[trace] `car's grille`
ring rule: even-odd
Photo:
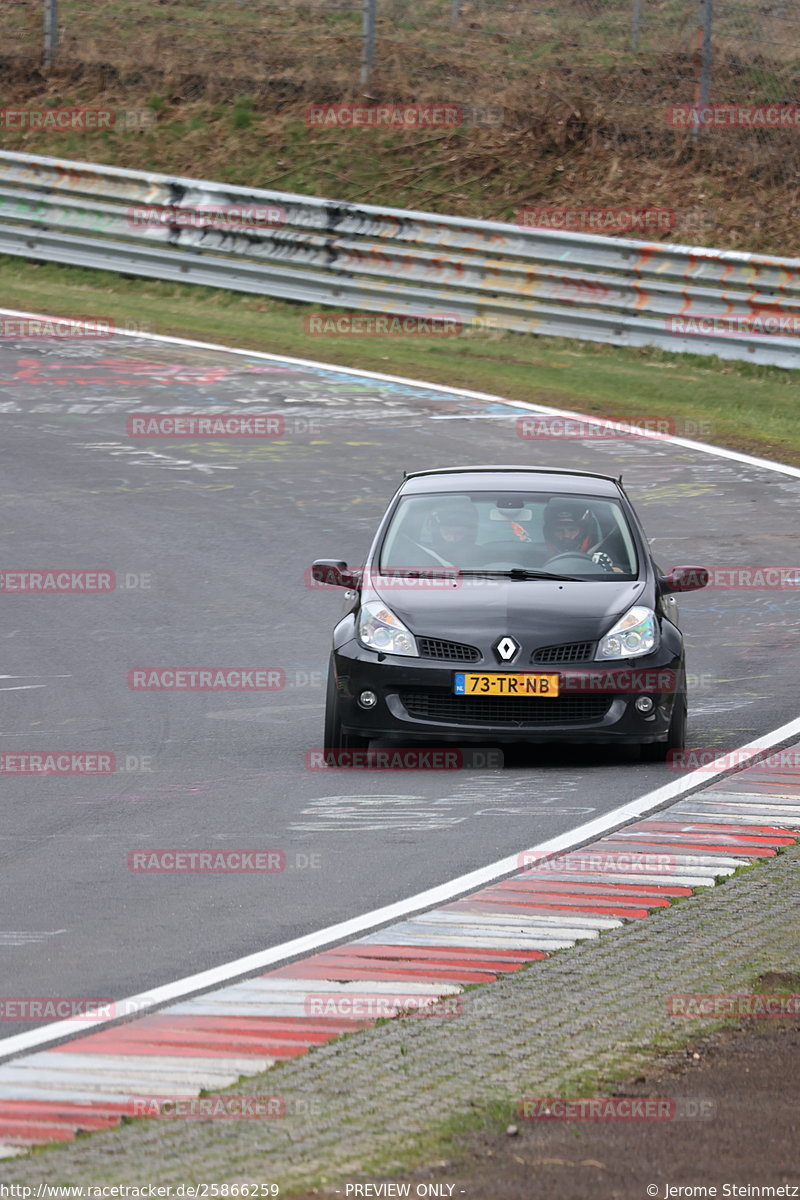
[[[400,698],[409,716],[416,719],[472,724],[513,725],[520,723],[531,726],[546,725],[580,724],[603,719],[614,698],[607,695],[578,695],[558,697],[551,699],[516,697],[488,697],[482,698],[462,697],[442,692],[414,692],[400,691]]]
[[[434,638],[418,637],[417,642],[419,652],[421,657],[454,662],[478,662],[481,658],[481,651],[474,646]]]
[[[531,662],[539,664],[555,664],[584,662],[591,659],[594,642],[577,642],[568,644],[539,648],[532,653]]]

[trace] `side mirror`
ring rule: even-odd
[[[349,570],[346,561],[321,559],[316,561],[312,564],[311,573],[314,581],[324,585],[335,586],[351,589],[355,589],[360,586],[361,574],[359,570]]]
[[[663,589],[668,592],[687,592],[701,589],[707,586],[709,582],[709,572],[705,568],[693,566],[684,566],[671,569],[666,576],[661,578],[660,582]]]

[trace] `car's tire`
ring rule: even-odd
[[[340,707],[336,684],[336,679],[333,659],[329,665],[326,695],[326,702],[323,745],[326,762],[330,765],[336,765],[336,755],[337,751],[365,748],[369,746],[369,738],[344,733],[342,729]]]
[[[647,762],[661,762],[666,761],[668,754],[674,750],[683,750],[686,744],[688,713],[687,701],[685,692],[681,692],[676,698],[673,707],[672,715],[666,741],[662,742],[641,744],[640,748],[641,760]]]

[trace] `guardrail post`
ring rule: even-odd
[[[642,0],[633,0],[632,22],[631,27],[630,47],[634,51],[638,49],[638,44],[641,15],[641,6]]]
[[[701,62],[700,93],[700,103],[704,105],[708,104],[710,91],[712,51],[713,0],[703,0],[703,32]]]
[[[360,79],[362,85],[368,83],[374,60],[375,50],[376,24],[376,6],[377,0],[363,0],[362,36],[363,34]]]
[[[696,106],[704,107],[708,105],[710,92],[712,52],[713,0],[700,0],[701,8],[701,24],[698,31],[698,38],[700,45],[700,55],[699,70],[695,101]],[[694,140],[698,139],[701,125],[699,119],[692,129]]]
[[[44,0],[44,51],[43,56],[45,69],[49,69],[53,64],[57,53],[58,43],[58,19],[57,0]]]

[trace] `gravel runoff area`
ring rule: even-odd
[[[654,1056],[715,1028],[711,1021],[670,1018],[666,999],[673,994],[750,992],[761,975],[796,973],[800,968],[797,898],[800,893],[800,846],[736,874],[726,882],[493,982],[467,991],[458,1017],[394,1020],[339,1040],[242,1083],[235,1092],[283,1096],[287,1113],[278,1119],[137,1120],[114,1130],[80,1137],[75,1143],[0,1163],[0,1184],[166,1185],[176,1184],[279,1184],[281,1195],[313,1187],[338,1195],[382,1195],[380,1191],[355,1192],[345,1186],[368,1178],[388,1180],[410,1171],[444,1189],[432,1195],[476,1195],[441,1131],[474,1129],[484,1116],[498,1134],[515,1121],[526,1136],[533,1123],[518,1122],[515,1113],[521,1097],[612,1095],[614,1083],[653,1068]],[[694,1122],[700,1140],[713,1155],[714,1119]],[[797,1055],[796,1019],[786,1045]],[[786,1171],[771,1148],[768,1155],[777,1172]],[[659,1168],[654,1165],[655,1181],[664,1197]],[[236,1195],[229,1187],[206,1195]],[[536,1122],[537,1128],[554,1130],[553,1123]]]

